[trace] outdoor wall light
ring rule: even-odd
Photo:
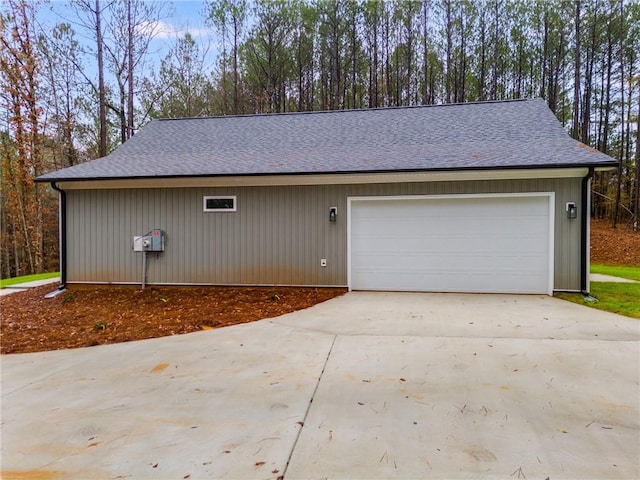
[[[576,219],[577,217],[577,206],[575,202],[567,202],[566,205],[567,218],[570,219]]]
[[[330,207],[329,212],[329,221],[332,222],[336,222],[337,220],[337,207]]]

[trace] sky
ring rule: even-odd
[[[157,39],[160,42],[173,39],[177,36],[182,36],[188,32],[195,38],[201,39],[215,36],[215,32],[211,26],[206,25],[205,18],[205,12],[208,2],[192,0],[175,0],[174,2],[154,0],[154,3],[164,4],[166,13],[159,23]]]
[[[208,2],[204,0],[175,0],[171,1],[157,0],[147,0],[162,5],[163,16],[153,27],[156,34],[150,45],[149,52],[149,59],[152,65],[159,65],[161,59],[165,57],[178,38],[183,37],[185,33],[189,32],[199,45],[201,52],[207,52],[207,63],[213,68],[219,49],[219,37],[213,27],[205,23],[205,12]],[[68,22],[76,32],[77,37],[80,42],[93,46],[94,40],[78,24],[77,16],[67,0],[53,0],[48,3],[41,4],[38,17],[41,27],[44,31],[48,31],[56,24],[62,22]]]

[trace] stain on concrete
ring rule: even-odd
[[[162,371],[169,367],[169,364],[167,363],[160,363],[154,367],[151,371],[151,373],[157,373]]]
[[[31,471],[4,471],[0,472],[0,477],[4,480],[55,480],[65,478],[65,474],[61,472],[57,471],[29,470]]]

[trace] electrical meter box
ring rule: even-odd
[[[155,252],[160,251],[164,251],[164,232],[160,229],[154,229],[148,237],[150,241],[149,245],[147,249],[149,251],[153,251]],[[143,248],[144,246],[144,240],[143,242]]]
[[[160,229],[154,229],[148,234],[140,236],[134,236],[133,241],[133,250],[137,251],[160,252],[164,251],[164,244],[165,238],[164,231]]]

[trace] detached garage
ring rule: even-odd
[[[614,168],[615,160],[570,138],[542,99],[450,105],[304,113],[154,120],[107,157],[38,177],[60,192],[62,283],[141,283],[142,272],[148,284],[199,285],[265,285],[346,286],[354,290],[529,293],[551,294],[555,290],[588,292],[590,179],[595,171]]]

